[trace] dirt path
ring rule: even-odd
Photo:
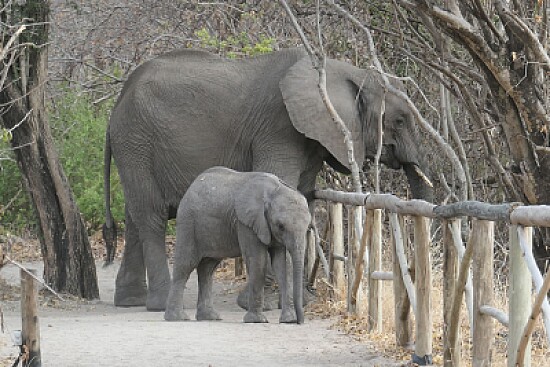
[[[217,322],[198,322],[194,321],[173,323],[163,322],[163,314],[147,312],[144,308],[121,309],[113,306],[114,280],[118,264],[105,269],[98,265],[98,276],[101,292],[101,301],[87,302],[71,301],[58,306],[40,305],[40,321],[43,366],[108,366],[112,367],[133,366],[263,366],[396,366],[396,364],[378,356],[366,345],[354,341],[349,337],[329,328],[333,321],[306,318],[306,323],[302,325],[286,325],[278,323],[279,311],[266,312],[270,324],[242,324],[243,311],[235,303],[238,286],[229,282],[217,281],[215,289],[217,308],[224,320]],[[20,328],[19,301],[4,301],[2,305],[7,333],[0,335],[0,367],[7,357],[15,355],[16,351],[9,340],[9,331]],[[19,284],[18,270],[10,265],[0,270],[0,277],[12,284]],[[193,307],[197,297],[196,276],[188,284],[189,288],[186,294],[186,306]],[[41,273],[41,264],[36,263],[31,265]],[[193,318],[195,310],[189,309],[188,314]]]

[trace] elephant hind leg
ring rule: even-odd
[[[206,320],[221,320],[220,314],[214,310],[212,296],[213,274],[220,261],[219,259],[207,258],[203,258],[197,267],[199,290],[196,318],[197,321]]]
[[[121,265],[116,278],[116,287],[114,301],[115,306],[120,307],[129,307],[144,306],[146,303],[147,291],[145,265],[144,260],[142,243],[140,240],[137,227],[128,212],[128,208],[126,208],[125,237],[125,245]]]
[[[167,259],[165,240],[166,223],[168,219],[168,207],[164,205],[162,195],[155,182],[144,175],[141,179],[143,187],[148,189],[147,192],[142,193],[134,203],[130,202],[129,209],[131,215],[139,231],[139,237],[143,244],[142,250],[147,277],[147,283],[148,289],[147,294],[146,305],[147,311],[164,311],[170,286],[170,274]]]
[[[167,321],[173,321],[190,320],[189,316],[184,311],[184,305],[183,298],[185,286],[191,273],[197,266],[198,262],[194,253],[187,247],[181,248],[177,247],[176,250],[171,286],[166,303],[166,308],[164,318]]]

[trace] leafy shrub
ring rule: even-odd
[[[104,221],[103,168],[103,157],[106,127],[113,104],[113,99],[97,105],[92,104],[92,98],[88,95],[67,91],[49,115],[52,132],[65,173],[68,179],[79,208],[89,228],[98,229]],[[111,193],[112,203],[111,208],[115,219],[122,220],[124,216],[122,188],[113,161],[111,167]]]
[[[12,154],[9,150],[9,143],[5,141],[0,143],[0,150],[5,152],[0,168],[0,235],[10,232],[21,234],[27,230],[32,230],[36,223],[32,206],[24,187],[18,167],[15,161],[11,159]]]
[[[104,220],[103,175],[103,155],[106,126],[113,101],[106,101],[99,105],[93,105],[91,96],[66,89],[63,94],[50,105],[50,125],[60,160],[80,210],[88,228],[92,230],[99,229]],[[11,204],[4,210],[0,206],[0,230],[21,233],[28,230],[32,231],[36,223],[31,203],[22,183],[22,179],[16,163],[12,160],[2,160],[0,175],[0,202],[4,205]],[[113,162],[112,166],[111,183],[112,210],[114,217],[120,221],[124,219],[123,196],[120,182]],[[0,150],[6,151],[9,146],[6,138],[0,141]]]
[[[251,35],[244,31],[237,35],[230,35],[224,39],[211,35],[209,31],[205,28],[203,28],[194,33],[200,41],[201,47],[214,50],[226,55],[228,58],[235,58],[239,55],[251,56],[273,52],[275,43],[275,39],[260,34],[257,39],[253,39]]]

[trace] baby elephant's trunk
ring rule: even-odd
[[[291,254],[292,258],[293,270],[293,297],[296,315],[298,324],[302,324],[304,322],[303,299],[303,283],[302,281],[304,264],[305,248],[305,239],[301,241],[303,243],[298,243],[294,250]]]

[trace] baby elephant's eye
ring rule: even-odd
[[[280,231],[284,231],[285,229],[285,227],[283,223],[278,223],[278,228]]]

